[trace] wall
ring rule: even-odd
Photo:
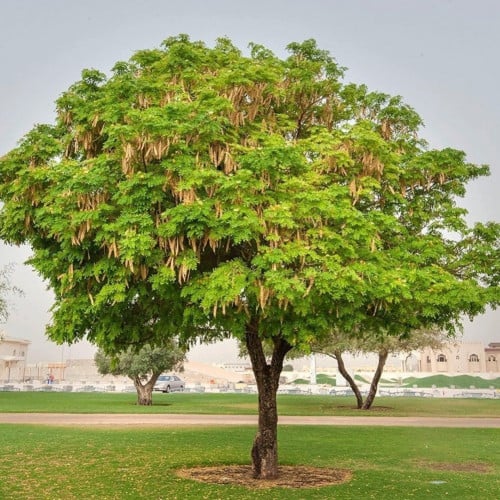
[[[25,379],[26,360],[28,349],[30,342],[28,341],[6,337],[0,337],[0,382],[20,382]]]

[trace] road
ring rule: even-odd
[[[101,426],[114,427],[118,426],[127,427],[131,426],[138,427],[207,426],[257,425],[257,416],[248,415],[210,415],[188,414],[74,414],[52,413],[0,413],[0,423],[64,426]],[[319,425],[342,426],[396,426],[411,427],[500,428],[500,418],[487,417],[481,418],[405,417],[381,417],[365,416],[348,417],[316,416],[279,416],[280,425]]]

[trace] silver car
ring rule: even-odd
[[[178,391],[184,391],[185,385],[184,381],[175,375],[163,375],[163,374],[159,376],[154,387],[154,391],[160,391],[166,393]]]

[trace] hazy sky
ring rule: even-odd
[[[107,73],[117,60],[127,60],[135,50],[157,47],[167,37],[185,33],[210,45],[220,36],[227,36],[243,50],[251,41],[265,45],[279,55],[285,55],[284,48],[289,42],[315,38],[321,48],[329,50],[340,64],[348,68],[347,80],[366,84],[372,89],[400,95],[420,113],[426,125],[423,135],[433,147],[454,147],[466,151],[471,162],[490,164],[492,175],[471,185],[463,204],[469,209],[471,221],[499,220],[500,152],[500,71],[499,58],[500,36],[500,0],[259,0],[0,0],[0,155],[6,153],[36,123],[53,122],[55,99],[78,79],[83,68],[96,68]],[[45,339],[44,327],[50,316],[51,296],[38,276],[22,264],[29,254],[29,249],[7,247],[0,244],[0,266],[10,262],[18,263],[11,280],[26,292],[23,298],[11,297],[11,314],[7,323],[0,326],[8,335],[31,340],[29,361],[55,360],[90,356],[92,349],[87,345],[59,348]],[[465,324],[465,340],[500,341],[500,311],[494,311]],[[212,347],[208,350],[196,350],[196,357],[215,361],[229,351]]]

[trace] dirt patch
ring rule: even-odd
[[[491,465],[479,462],[450,463],[448,462],[420,462],[416,465],[423,467],[433,470],[438,471],[463,472],[480,473],[485,474],[493,472],[493,468]]]
[[[277,487],[286,488],[315,488],[345,483],[351,480],[352,476],[352,472],[348,470],[311,467],[305,466],[280,466],[278,478],[271,480],[261,480],[252,478],[252,467],[249,465],[232,465],[228,466],[199,467],[179,469],[176,474],[183,478],[188,479],[216,484],[224,484],[237,485],[253,489],[260,489]]]

